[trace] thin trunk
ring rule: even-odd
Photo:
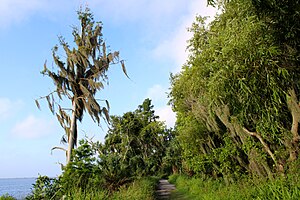
[[[233,123],[229,120],[230,115],[229,108],[226,104],[222,109],[222,107],[217,110],[216,113],[219,118],[226,127],[230,130],[232,139],[236,142],[237,145],[240,145],[244,143],[242,138],[238,135],[237,134],[241,129],[247,134],[256,137],[260,142],[263,146],[265,150],[269,155],[272,159],[277,167],[278,167],[276,159],[274,155],[267,144],[264,140],[259,133],[255,132],[251,132],[245,128],[239,125],[237,122]],[[236,136],[240,137],[241,141],[237,140],[236,137]]]
[[[221,107],[215,111],[217,116],[220,120],[226,127],[229,131],[230,132],[230,136],[237,146],[240,146],[244,144],[244,142],[242,138],[238,135],[238,131],[236,131],[236,129],[241,127],[238,125],[237,127],[230,119],[230,115],[229,108],[226,104],[225,106]]]
[[[293,136],[292,141],[286,143],[290,146],[287,147],[291,150],[290,151],[289,161],[294,161],[297,159],[299,150],[298,145],[300,138],[298,132],[300,117],[300,105],[298,102],[294,88],[289,91],[289,97],[287,103],[292,116],[292,123],[291,132]]]
[[[68,140],[68,147],[66,164],[68,164],[71,160],[72,150],[74,149],[76,141],[74,140],[76,140],[75,133],[77,127],[76,126],[76,120],[77,122],[76,115],[76,105],[75,101],[73,101],[73,105],[72,114],[70,130]]]
[[[274,162],[277,167],[277,162],[275,157],[274,155],[267,144],[265,142],[259,133],[255,132],[251,132],[249,131],[245,128],[243,128],[244,132],[248,134],[257,138],[263,146],[265,150],[270,156]]]

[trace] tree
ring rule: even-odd
[[[50,71],[45,63],[42,74],[50,77],[53,81],[56,89],[48,95],[41,98],[46,98],[51,112],[56,115],[60,125],[64,128],[67,138],[63,137],[63,141],[68,143],[67,156],[67,163],[71,161],[72,150],[75,146],[77,142],[77,121],[82,121],[84,112],[88,112],[94,121],[100,124],[100,118],[104,118],[108,123],[109,119],[109,105],[107,100],[105,100],[106,104],[107,105],[101,106],[98,99],[96,99],[96,93],[104,88],[104,84],[107,83],[108,78],[106,73],[111,64],[121,63],[122,69],[127,77],[124,61],[119,59],[119,52],[107,52],[106,45],[102,38],[102,22],[95,22],[92,14],[87,7],[84,11],[80,10],[77,14],[81,24],[81,30],[75,27],[74,26],[72,34],[77,47],[77,48],[70,46],[63,37],[59,37],[59,43],[63,48],[66,58],[65,63],[60,57],[58,51],[58,46],[53,47],[53,58],[55,63],[58,68],[57,71]],[[54,98],[55,93],[60,100],[67,99],[72,103],[71,116],[66,111],[70,109],[63,108]],[[40,107],[37,99],[36,101],[37,106]]]
[[[110,179],[116,182],[129,181],[127,179],[151,175],[156,175],[164,170],[163,167],[163,158],[166,153],[166,149],[171,141],[172,137],[170,131],[166,129],[165,125],[161,122],[156,120],[159,118],[154,113],[153,106],[150,99],[145,99],[142,105],[138,105],[138,109],[133,112],[128,112],[121,116],[112,116],[111,126],[105,138],[105,142],[100,149],[100,165],[104,166],[107,172],[110,172],[105,174],[111,175]]]
[[[198,16],[191,29],[194,35],[189,44],[190,56],[187,63],[179,74],[171,77],[172,89],[170,96],[173,107],[179,117],[179,129],[187,130],[191,127],[185,121],[190,117],[205,128],[199,133],[198,137],[215,144],[207,149],[214,153],[212,165],[215,169],[220,168],[225,157],[230,158],[231,162],[229,169],[238,166],[244,168],[248,172],[265,176],[270,175],[274,171],[284,172],[290,162],[296,160],[299,150],[299,136],[298,132],[299,114],[299,82],[300,78],[299,67],[299,40],[295,35],[299,30],[299,22],[295,21],[300,9],[291,1],[286,2],[278,1],[258,1],[259,7],[250,0],[231,0],[229,1],[221,1],[223,12],[208,27],[204,23],[204,19]],[[262,9],[262,2],[272,2],[270,6],[275,6],[275,11],[271,9]],[[284,18],[287,25],[282,26]],[[186,151],[192,149],[188,145]],[[288,19],[296,22],[291,24]],[[223,159],[219,155],[226,155]],[[182,130],[179,135],[183,134]]]

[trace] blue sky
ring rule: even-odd
[[[121,115],[125,112],[135,110],[140,103],[146,98],[151,98],[157,115],[169,126],[173,126],[175,121],[175,115],[167,105],[167,94],[169,86],[169,74],[178,72],[187,57],[186,42],[191,36],[187,29],[195,18],[196,14],[206,16],[215,14],[214,8],[206,8],[206,0],[112,0],[108,1],[98,0],[59,0],[0,0],[0,64],[1,74],[0,83],[1,87],[0,92],[0,178],[15,177],[35,177],[39,174],[51,176],[59,175],[61,171],[58,162],[65,163],[65,154],[61,151],[50,152],[53,146],[61,146],[60,139],[64,132],[48,109],[46,102],[41,102],[42,111],[37,109],[34,100],[49,93],[54,88],[50,79],[39,74],[46,59],[49,68],[55,68],[51,56],[51,49],[58,43],[57,36],[63,35],[70,44],[73,40],[71,36],[72,26],[79,26],[76,13],[81,5],[88,5],[93,13],[96,20],[104,22],[103,37],[112,50],[120,51],[121,58],[125,60],[127,70],[131,80],[125,77],[119,65],[113,65],[108,73],[109,79],[109,84],[97,97],[109,100],[111,108],[110,114]],[[86,115],[79,127],[81,139],[86,136],[103,141],[107,129],[104,121],[102,128],[92,123],[90,118]]]

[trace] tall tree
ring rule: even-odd
[[[102,163],[106,162],[110,159],[115,158],[115,165],[120,164],[119,171],[124,170],[126,171],[125,175],[128,177],[134,177],[148,175],[152,175],[156,173],[162,172],[163,158],[165,155],[167,146],[169,145],[171,138],[171,131],[166,129],[164,123],[157,121],[158,117],[154,113],[153,106],[150,99],[145,99],[141,106],[140,104],[135,112],[128,112],[121,116],[112,116],[112,123],[107,135],[106,134],[105,142],[100,153],[100,158]],[[115,169],[115,173],[118,173]]]
[[[81,24],[81,29],[74,27],[72,34],[77,48],[70,46],[63,37],[59,37],[59,44],[63,48],[66,58],[65,63],[60,57],[58,51],[58,46],[53,47],[53,58],[57,67],[57,71],[49,70],[45,62],[43,73],[42,74],[50,77],[53,81],[56,89],[48,95],[41,98],[46,98],[51,112],[56,115],[60,125],[64,128],[66,137],[63,137],[63,141],[68,143],[68,149],[66,150],[67,158],[67,163],[71,161],[72,150],[75,146],[77,142],[77,121],[82,121],[84,112],[88,112],[94,121],[100,124],[100,118],[104,118],[108,123],[109,119],[109,105],[107,100],[105,100],[106,103],[103,107],[96,98],[96,93],[104,88],[104,84],[107,83],[108,78],[106,73],[111,64],[121,63],[122,69],[127,77],[124,61],[119,59],[119,51],[107,52],[106,45],[102,38],[102,22],[95,22],[92,14],[88,8],[78,11],[78,18]],[[67,111],[68,109],[63,108],[54,98],[55,93],[60,100],[67,99],[72,103],[71,115]],[[37,106],[40,107],[37,99],[36,101]]]
[[[180,118],[179,128],[187,132],[189,124],[184,121],[190,118],[205,126],[207,130],[201,131],[197,137],[215,143],[209,149],[219,153],[213,157],[217,160],[215,168],[224,167],[223,160],[217,156],[226,153],[233,146],[238,153],[228,156],[247,171],[264,175],[270,175],[272,171],[284,171],[288,165],[289,161],[294,161],[297,157],[299,150],[299,135],[298,131],[299,115],[299,82],[300,78],[299,67],[299,40],[297,36],[299,29],[299,7],[294,3],[298,0],[281,1],[277,0],[263,1],[246,0],[221,0],[223,12],[207,27],[202,17],[198,17],[190,30],[195,34],[190,43],[189,49],[191,54],[181,73],[172,77],[171,101]],[[217,138],[219,143],[209,138]],[[202,152],[208,152],[206,147]],[[209,130],[211,134],[206,134]]]

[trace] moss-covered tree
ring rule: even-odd
[[[201,161],[194,159],[192,155],[189,160],[192,164],[201,163],[210,164],[218,172],[225,176],[239,170],[266,176],[270,175],[275,171],[283,172],[288,167],[288,163],[297,159],[299,148],[299,133],[298,129],[299,117],[299,82],[300,78],[299,67],[299,40],[295,35],[299,33],[299,7],[292,0],[281,3],[277,1],[264,1],[239,0],[230,0],[228,1],[218,1],[223,11],[209,26],[205,26],[203,18],[197,17],[196,21],[190,29],[194,35],[189,44],[190,56],[186,64],[178,75],[172,76],[171,102],[178,117],[179,138],[190,138],[182,134],[187,134],[196,136],[199,152],[204,156]],[[193,152],[195,148],[187,145],[183,152]],[[188,123],[189,118],[200,125]],[[264,2],[273,8],[263,7]],[[194,131],[193,127],[197,128],[198,134]],[[289,22],[289,19],[295,22]],[[197,126],[201,127],[201,131]]]
[[[72,33],[76,47],[70,46],[63,37],[59,37],[59,44],[63,48],[66,58],[65,62],[59,55],[58,50],[58,46],[53,47],[53,57],[57,70],[50,70],[45,63],[44,69],[41,73],[51,78],[55,86],[55,90],[45,97],[52,113],[56,115],[60,125],[64,128],[66,137],[63,137],[63,141],[68,143],[67,156],[67,163],[71,161],[72,150],[75,146],[77,141],[77,120],[82,121],[84,112],[88,113],[94,121],[100,124],[100,119],[103,118],[109,122],[109,106],[108,101],[102,106],[96,97],[96,93],[103,89],[108,80],[107,71],[111,64],[121,63],[122,68],[126,76],[127,76],[123,60],[119,60],[119,52],[108,52],[106,45],[102,37],[102,23],[94,21],[92,13],[87,7],[84,11],[80,10],[78,16],[81,26],[80,30],[75,27]],[[72,105],[71,109],[64,109],[59,102],[55,101],[55,94],[61,100],[67,99]],[[66,111],[71,110],[71,115]],[[39,107],[38,99],[37,106]]]

